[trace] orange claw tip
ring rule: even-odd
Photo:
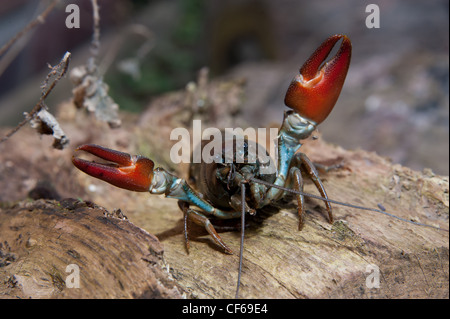
[[[351,58],[352,45],[348,37],[344,35],[334,35],[325,40],[321,45],[311,56],[300,69],[300,74],[297,75],[291,83],[287,91],[285,98],[285,104],[305,118],[319,124],[327,117],[333,108],[338,98],[346,77]],[[324,63],[329,54],[337,42],[342,39],[342,41],[339,49],[335,56],[328,62]]]
[[[109,149],[104,147],[92,144],[85,144],[76,149],[90,153],[97,156],[102,159],[112,162],[106,164],[93,162],[75,157],[72,158],[73,165],[87,174],[107,182],[118,187],[133,191],[143,192],[148,191],[153,177],[154,162],[149,159],[141,156],[133,156],[127,153]]]

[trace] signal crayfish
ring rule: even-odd
[[[215,243],[227,254],[233,253],[217,232],[210,218],[223,219],[234,219],[241,218],[241,245],[238,280],[236,294],[238,298],[242,265],[243,245],[246,212],[252,216],[260,209],[280,200],[287,194],[293,194],[297,203],[298,230],[304,227],[305,197],[312,197],[323,201],[326,208],[328,222],[333,223],[332,203],[355,208],[374,211],[423,226],[430,226],[394,216],[382,210],[338,202],[329,198],[315,166],[305,154],[298,151],[302,145],[300,141],[309,137],[320,123],[325,120],[333,108],[339,96],[345,80],[351,59],[352,46],[349,38],[343,35],[334,35],[325,40],[304,64],[288,88],[285,98],[285,104],[292,110],[286,111],[277,138],[277,161],[275,172],[265,174],[261,171],[265,164],[257,160],[250,160],[252,149],[249,141],[243,139],[233,140],[231,149],[223,145],[223,156],[215,156],[213,160],[191,165],[192,176],[196,183],[195,187],[188,184],[186,180],[177,177],[162,168],[155,168],[153,160],[91,144],[82,145],[76,150],[87,152],[113,164],[103,164],[89,161],[76,157],[72,159],[74,165],[83,172],[121,188],[138,192],[149,192],[153,194],[162,194],[169,198],[177,199],[184,216],[184,230],[186,247],[189,252],[188,220],[204,227]],[[321,196],[303,193],[304,181],[302,173],[310,177]],[[335,56],[328,61],[326,59],[338,41],[342,41]],[[241,146],[243,161],[236,161],[238,147]],[[225,158],[232,151],[231,162]]]

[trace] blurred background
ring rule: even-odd
[[[288,85],[303,63],[322,41],[332,34],[341,33],[348,35],[353,43],[352,61],[347,79],[335,109],[319,128],[324,139],[348,149],[365,149],[417,170],[431,168],[437,174],[449,175],[449,4],[448,0],[310,1],[286,0],[273,1],[265,0],[128,0],[99,0],[101,22],[101,45],[99,66],[110,89],[110,94],[123,111],[139,112],[145,109],[153,98],[166,92],[184,89],[187,83],[196,79],[199,70],[207,65],[212,79],[246,79],[245,106],[241,114],[252,126],[262,127],[281,121],[284,107],[283,100]],[[40,86],[48,71],[47,64],[56,65],[67,50],[72,53],[71,67],[84,64],[89,56],[92,33],[92,8],[90,0],[68,1],[60,0],[44,21],[22,37],[0,57],[0,125],[13,127],[23,119],[23,112],[32,110],[40,95]],[[0,2],[0,48],[55,1],[16,0]],[[56,108],[58,103],[71,98],[72,86],[67,76],[56,87],[47,101],[49,107]],[[66,28],[67,7],[72,2],[80,7],[80,28]],[[366,26],[368,4],[376,4],[380,11],[380,28],[370,28]]]

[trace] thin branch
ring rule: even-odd
[[[92,5],[93,9],[93,36],[91,44],[91,49],[94,59],[96,59],[99,53],[100,47],[100,22],[99,7],[97,1],[98,0],[91,0]]]
[[[54,67],[51,67],[51,70],[48,74],[42,86],[41,97],[37,103],[29,113],[26,113],[26,116],[24,120],[20,122],[17,126],[8,133],[0,140],[0,144],[7,140],[13,135],[22,127],[31,120],[32,120],[39,111],[46,108],[44,101],[56,85],[59,80],[64,76],[67,71],[71,54],[70,52],[66,52],[64,56],[61,60],[59,64]],[[54,77],[53,81],[49,85],[49,81]]]
[[[56,5],[59,1],[60,0],[54,0],[44,11],[43,13],[38,16],[31,22],[20,31],[4,45],[0,48],[0,57],[18,40],[25,34],[35,27],[39,24],[43,24],[44,23],[46,18]]]
[[[45,100],[46,98],[56,85],[59,80],[64,76],[67,71],[71,55],[70,51],[65,53],[65,54],[58,65],[54,67],[51,67],[51,71],[48,74],[46,78],[42,87],[41,101]],[[51,77],[55,76],[55,80],[51,82],[50,87],[48,87],[48,83],[51,78]]]

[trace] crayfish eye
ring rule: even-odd
[[[218,163],[219,166],[223,166],[216,169],[216,176],[218,179],[223,181],[227,179],[227,177],[230,173],[232,169],[231,170],[230,164]]]

